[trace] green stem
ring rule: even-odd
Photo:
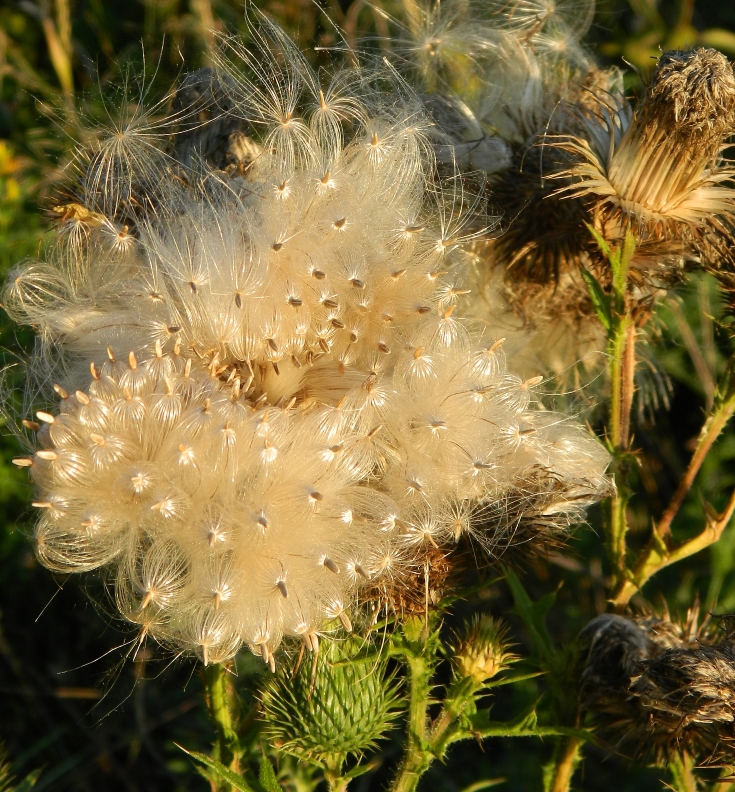
[[[611,333],[609,344],[611,391],[611,402],[609,426],[609,438],[614,451],[619,453],[626,450],[628,443],[629,416],[632,403],[632,379],[635,363],[634,341],[635,337],[635,329],[630,316],[626,314],[619,319]],[[626,578],[626,545],[627,525],[626,508],[628,497],[626,467],[623,463],[616,471],[615,478],[617,488],[616,495],[610,499],[610,525],[608,537],[608,550],[613,570],[615,590]]]
[[[234,692],[229,685],[227,671],[221,664],[212,664],[205,667],[204,674],[208,709],[210,717],[215,727],[217,738],[212,756],[234,772],[239,772],[239,756],[238,741],[236,729],[236,709]],[[232,786],[223,781],[216,788],[217,792],[230,792]]]
[[[699,789],[696,778],[693,773],[694,763],[691,757],[686,752],[676,756],[670,763],[668,768],[672,777],[672,789],[678,792],[698,792]]]
[[[427,712],[430,695],[430,681],[432,674],[432,666],[422,654],[406,654],[405,659],[407,664],[409,680],[409,701],[407,739],[407,744],[403,763],[398,776],[393,785],[392,792],[413,792],[417,787],[420,778],[430,765],[433,759],[426,737],[428,716]]]
[[[575,770],[581,758],[581,740],[577,737],[569,737],[559,748],[556,756],[552,775],[549,786],[549,792],[569,792],[571,785],[571,781]]]

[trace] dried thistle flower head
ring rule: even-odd
[[[466,630],[460,639],[454,655],[455,672],[459,678],[472,680],[478,686],[501,673],[518,658],[509,651],[506,626],[491,616],[483,615],[476,615],[466,626]]]
[[[726,57],[713,49],[697,48],[688,52],[673,51],[662,54],[639,104],[632,110],[623,99],[606,111],[586,114],[584,135],[560,144],[579,159],[577,164],[560,174],[571,181],[559,191],[571,199],[584,199],[607,239],[621,239],[626,227],[635,230],[639,248],[633,263],[643,280],[675,276],[685,264],[708,267],[726,277],[731,264],[732,219],[735,208],[735,193],[729,183],[735,171],[722,157],[723,146],[735,127],[735,75]]]
[[[684,625],[653,617],[630,619],[614,615],[600,616],[589,623],[580,636],[583,647],[580,698],[583,707],[591,712],[609,737],[615,739],[619,748],[641,756],[650,755],[662,759],[684,748],[703,761],[732,761],[731,747],[735,738],[735,706],[732,693],[735,682],[735,649],[729,636],[724,637],[707,623],[697,626],[698,606],[694,606]]]
[[[245,644],[273,668],[280,640],[290,636],[316,652],[320,633],[339,627],[351,631],[350,609],[364,596],[395,601],[394,591],[424,585],[418,571],[446,556],[462,536],[474,536],[491,551],[510,542],[518,525],[536,524],[538,533],[566,527],[609,490],[606,450],[580,426],[535,404],[540,377],[524,379],[509,372],[501,345],[458,319],[465,277],[459,245],[468,239],[469,204],[461,179],[436,183],[420,102],[392,72],[346,68],[330,82],[312,70],[280,30],[266,23],[254,31],[254,50],[229,42],[236,61],[222,61],[231,112],[257,131],[260,153],[247,168],[222,174],[197,164],[200,177],[182,185],[180,172],[159,171],[155,212],[138,214],[130,246],[110,239],[114,221],[97,210],[80,238],[61,233],[52,262],[23,264],[10,278],[5,299],[18,319],[37,326],[43,343],[35,364],[40,382],[57,380],[58,407],[41,411],[32,455],[17,462],[29,469],[38,489],[37,551],[44,564],[67,571],[111,569],[120,612],[146,635],[210,662],[224,661]]]

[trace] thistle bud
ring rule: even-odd
[[[471,621],[467,623],[465,633],[461,639],[454,658],[456,675],[461,678],[471,679],[478,687],[503,671],[518,658],[508,650],[507,635],[507,627],[489,615],[476,615]]]
[[[342,643],[332,642],[322,654],[314,656],[314,663],[302,663],[295,673],[282,668],[266,688],[262,698],[266,738],[283,752],[312,761],[326,768],[339,769],[348,756],[360,756],[384,736],[399,713],[398,687],[384,660],[359,656],[363,641],[353,639]]]

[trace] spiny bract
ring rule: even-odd
[[[283,636],[300,636],[311,651],[331,621],[351,630],[349,611],[361,589],[388,599],[391,588],[421,581],[426,551],[447,550],[467,533],[492,548],[508,543],[526,511],[499,517],[497,504],[522,501],[542,525],[566,526],[607,491],[607,453],[581,427],[556,414],[534,408],[532,395],[541,378],[524,381],[507,372],[500,339],[483,338],[453,315],[463,294],[460,246],[467,220],[461,181],[435,184],[421,105],[390,70],[347,69],[325,86],[279,30],[266,24],[253,31],[261,49],[253,53],[232,45],[240,65],[219,58],[232,109],[259,141],[248,148],[259,153],[244,172],[232,177],[200,165],[183,175],[170,163],[155,175],[155,190],[120,201],[100,192],[115,190],[115,180],[93,179],[97,187],[61,226],[55,262],[25,264],[10,278],[5,299],[18,319],[38,326],[45,346],[36,366],[45,381],[58,377],[59,410],[38,413],[38,451],[17,463],[29,467],[38,491],[37,555],[51,568],[78,572],[104,566],[112,569],[120,611],[146,635],[210,662],[225,661],[245,643],[271,665]],[[493,527],[482,529],[482,511],[494,513]],[[121,226],[115,212],[120,205],[132,226]],[[63,233],[70,221],[80,233]]]

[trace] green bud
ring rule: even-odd
[[[455,654],[454,662],[456,675],[462,679],[469,679],[479,686],[506,669],[510,664],[516,661],[517,657],[508,651],[507,634],[507,627],[493,617],[485,615],[475,615],[471,622],[466,624],[464,635],[460,639]]]
[[[264,691],[262,700],[266,737],[282,751],[312,761],[326,768],[339,768],[349,755],[360,756],[375,744],[391,726],[399,712],[398,687],[393,674],[388,672],[386,661],[373,655],[367,659],[358,656],[365,643],[357,638],[342,642],[334,642],[312,661],[302,662],[295,675],[282,667]]]

